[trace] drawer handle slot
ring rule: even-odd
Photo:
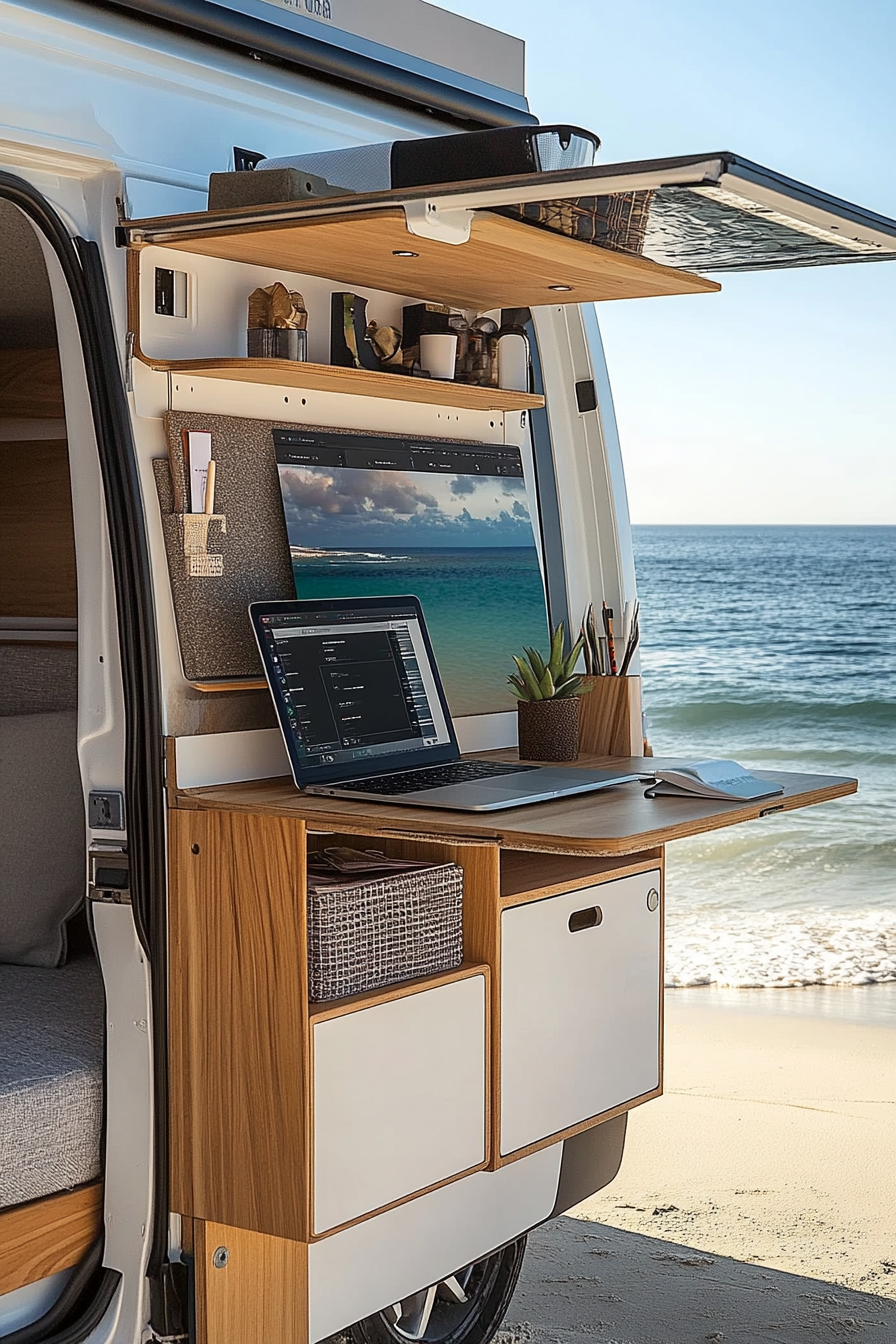
[[[568,921],[568,926],[571,933],[575,933],[587,929],[597,927],[602,923],[603,915],[600,906],[595,906],[577,911],[571,914]]]

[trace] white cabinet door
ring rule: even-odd
[[[313,1229],[321,1233],[482,1164],[485,1160],[486,1000],[484,976],[478,975],[313,1024]]]
[[[657,1088],[659,1076],[659,1031],[661,930],[660,873],[652,871],[505,910],[502,916],[501,990],[501,1155],[508,1154]]]

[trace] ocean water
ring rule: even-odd
[[[294,559],[293,567],[298,598],[413,594],[420,598],[452,716],[513,710],[515,703],[507,687],[507,678],[514,669],[511,656],[529,644],[546,651],[548,635],[543,586],[535,547],[483,547],[365,551],[331,550]]]
[[[749,767],[850,775],[859,779],[858,795],[672,844],[667,849],[667,985],[732,987],[851,986],[896,981],[896,527],[689,527],[642,526],[633,529],[642,619],[642,676],[649,738],[656,754],[734,758]]]

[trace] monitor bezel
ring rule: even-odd
[[[420,600],[414,595],[387,595],[379,597],[299,599],[250,603],[249,611],[252,627],[295,783],[300,790],[318,784],[329,784],[448,763],[460,758],[460,751]],[[373,769],[369,760],[328,766],[304,767],[295,749],[295,744],[289,729],[284,703],[276,687],[275,671],[271,663],[270,650],[262,631],[262,618],[268,616],[287,616],[303,611],[327,612],[368,611],[380,609],[385,606],[406,610],[418,621],[450,739],[448,743],[421,748],[409,762],[407,752],[378,755]]]

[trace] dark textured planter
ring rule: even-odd
[[[518,702],[519,756],[521,760],[546,761],[572,761],[577,758],[578,748],[580,701],[578,697],[565,697],[557,699],[529,702]]]
[[[247,353],[250,358],[277,358],[303,362],[307,359],[307,331],[302,329],[288,328],[250,328],[247,332]]]

